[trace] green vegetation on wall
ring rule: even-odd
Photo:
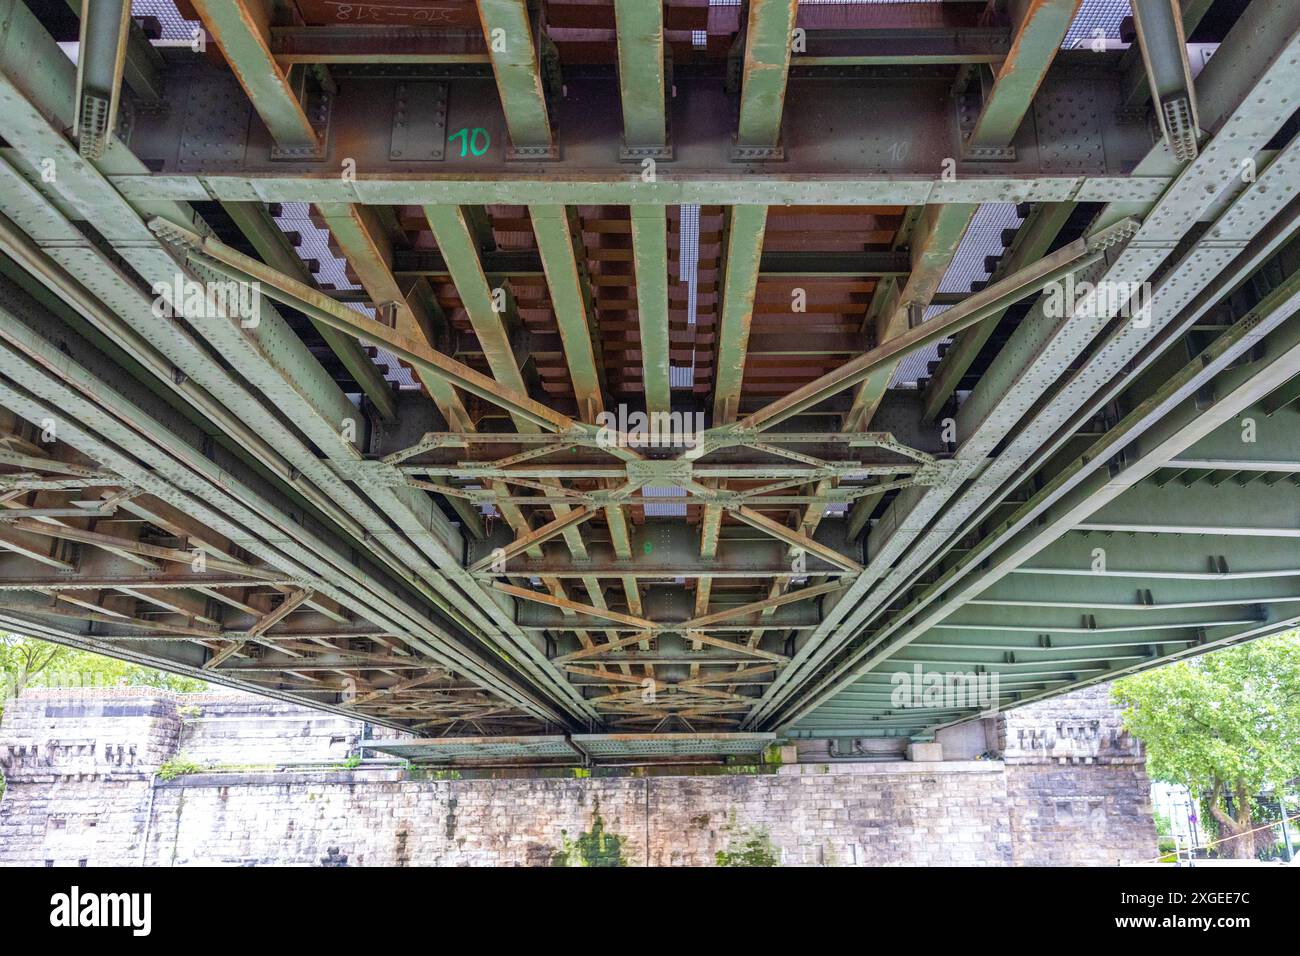
[[[620,867],[625,865],[622,855],[624,837],[606,831],[598,806],[593,813],[592,827],[590,831],[580,834],[577,840],[571,840],[565,831],[561,830],[561,849],[556,852],[552,860],[552,865],[558,867]]]

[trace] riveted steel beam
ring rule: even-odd
[[[727,233],[727,241],[713,402],[713,420],[716,425],[734,421],[738,410],[759,271],[767,214],[766,206],[733,206]]]
[[[140,101],[151,106],[156,106],[161,102],[164,91],[164,74],[166,69],[163,59],[134,18],[128,18],[126,45],[122,79]],[[67,0],[69,7],[80,17],[82,12],[83,0]]]
[[[495,380],[506,388],[522,396],[527,393],[518,362],[510,343],[501,314],[496,307],[496,299],[479,262],[476,243],[463,210],[457,207],[426,207],[425,214],[440,249],[447,260],[451,276]],[[521,431],[535,431],[538,425],[523,416],[514,415],[515,425]]]
[[[864,380],[879,366],[896,361],[903,355],[976,324],[1016,302],[1100,260],[1104,246],[1132,234],[1134,224],[1126,223],[1112,233],[1077,240],[1037,262],[980,291],[929,322],[916,325],[827,374],[752,413],[739,422],[739,428],[768,428]]]
[[[320,145],[320,137],[287,75],[276,62],[270,48],[269,6],[252,0],[193,0],[193,5],[208,32],[217,43],[252,104],[280,148],[306,151],[305,155],[315,154]]]
[[[739,115],[736,137],[737,157],[760,158],[776,150],[779,145],[798,0],[750,0],[745,28]]]
[[[663,156],[667,145],[664,20],[662,3],[657,0],[615,0],[614,8],[618,41],[618,71],[626,155],[634,159]]]
[[[835,581],[794,590],[774,598],[723,607],[706,615],[691,615],[688,603],[677,593],[661,590],[648,592],[646,603],[654,609],[649,619],[655,632],[680,632],[690,629],[729,630],[747,630],[754,626],[761,626],[755,617],[768,609],[786,608],[779,616],[775,617],[769,627],[782,629],[792,626],[812,626],[818,618],[815,606],[794,609],[793,605],[832,593],[842,585]],[[535,627],[544,626],[552,629],[569,630],[575,627],[574,621],[554,612],[520,606],[520,623]],[[646,628],[644,624],[633,624],[613,618],[605,618],[631,627]],[[548,599],[542,603],[563,610],[565,606]]]
[[[987,320],[958,334],[925,388],[923,414],[926,419],[936,418],[1004,315],[1006,310],[990,315]],[[1000,263],[993,280],[1024,267],[1045,256],[1076,206],[1072,202],[1039,205],[1017,232],[1013,244]]]
[[[136,210],[109,187],[99,167],[67,158],[68,146],[50,121],[69,123],[73,89],[72,66],[24,7],[12,8],[6,40],[24,39],[21,48],[27,58],[16,62],[13,42],[0,48],[3,88],[9,105],[3,117],[4,138],[31,163],[43,156],[53,157],[62,169],[58,182],[49,185],[87,218],[95,220],[108,243],[120,243],[121,256],[150,281],[169,283],[178,273],[176,261],[161,246],[152,244]],[[273,417],[263,430],[274,437],[276,448],[260,451],[273,461],[280,452],[288,459],[275,473],[289,476],[296,467],[304,478],[300,487],[316,504],[356,535],[363,548],[406,568],[410,584],[446,611],[488,631],[488,618],[495,618],[522,658],[544,684],[548,681],[535,650],[521,632],[513,630],[501,607],[468,578],[445,546],[446,522],[431,502],[371,483],[366,492],[391,505],[401,499],[423,515],[406,524],[400,535],[393,535],[390,520],[383,519],[304,444],[301,436]],[[251,335],[234,324],[203,323],[204,331],[229,361],[238,362],[240,375],[271,398],[326,454],[345,461],[356,452],[339,440],[338,423],[357,412],[339,392],[339,412],[331,415],[332,394],[322,369],[308,357],[296,364],[297,376],[290,388],[275,362],[289,360],[306,349],[288,339],[282,322],[269,307],[262,310],[260,325]],[[209,383],[238,402],[264,407],[225,372],[209,364],[207,349],[184,341],[189,333],[173,322],[161,338],[155,323],[149,328],[155,344],[137,341],[134,347],[147,357],[161,349],[172,363],[157,365],[158,378],[174,388],[194,390],[192,383]],[[103,272],[93,259],[99,252],[89,245],[49,249],[74,269],[84,263]],[[115,294],[128,321],[153,322],[148,309],[109,283],[101,294]],[[103,164],[111,171],[144,168],[124,151],[110,151]],[[21,68],[40,61],[48,71],[42,86],[26,86]],[[149,207],[189,223],[192,213],[169,204]],[[57,222],[57,212],[42,208],[40,226]],[[236,440],[256,448],[260,437],[241,433]],[[561,701],[570,695],[563,683],[553,689]],[[369,523],[383,535],[367,536],[364,525]],[[439,576],[431,561],[451,579]],[[277,275],[254,262],[260,271]],[[184,384],[175,373],[185,371]]]
[[[807,52],[794,52],[791,61],[791,75],[810,75],[814,70],[841,67],[940,64],[997,64],[1005,59],[1010,48],[1010,30],[999,26],[985,27],[969,25],[929,28],[918,24],[913,26],[867,26],[850,29],[816,29],[807,31]]]
[[[905,285],[896,297],[886,301],[879,314],[874,341],[879,344],[886,343],[920,324],[979,206],[968,204],[949,204],[928,207],[923,211],[912,240],[910,274]],[[846,421],[846,430],[861,430],[867,428],[887,389],[899,361],[895,358],[876,367],[859,386]]]
[[[598,367],[594,348],[588,293],[575,248],[575,241],[568,211],[564,206],[535,205],[528,208],[545,272],[552,305],[554,310],[575,395],[584,420],[590,422],[604,409],[601,371]]]
[[[1198,115],[1192,73],[1188,57],[1183,17],[1178,0],[1133,0],[1132,8],[1137,37],[1148,79],[1156,114],[1166,143],[1177,160],[1185,162],[1196,156],[1199,138]]]
[[[438,164],[391,158],[392,116],[373,104],[395,100],[397,80],[338,81],[329,118],[335,142],[345,142],[360,174],[350,181],[314,162],[272,156],[273,142],[258,129],[251,129],[239,167],[189,156],[180,149],[183,127],[175,121],[193,97],[217,97],[230,80],[222,71],[198,69],[168,84],[165,112],[137,116],[131,147],[157,171],[146,175],[124,174],[118,186],[128,198],[181,198],[191,200],[325,201],[388,205],[704,203],[729,205],[892,204],[1154,200],[1171,178],[1167,167],[1137,171],[1135,165],[1150,147],[1149,131],[1139,122],[1080,129],[1067,152],[1060,149],[1053,134],[1026,123],[1016,135],[1017,159],[993,163],[954,156],[955,119],[950,104],[951,77],[919,78],[905,82],[868,79],[847,83],[791,79],[781,128],[786,160],[742,170],[731,160],[732,141],[723,124],[732,107],[715,77],[676,76],[675,123],[705,132],[650,181],[619,160],[623,137],[619,94],[606,80],[566,77],[569,97],[556,104],[557,127],[564,130],[562,158],[537,165],[513,163],[502,148],[508,134],[491,88],[480,80],[448,81],[446,129],[482,129],[489,146],[479,155],[450,148]],[[1094,102],[1099,115],[1116,108],[1120,77],[1104,70],[1067,69],[1051,74],[1053,96]],[[1076,151],[1096,157],[1085,169],[1072,158]],[[956,161],[948,175],[945,159]]]
[[[502,312],[497,309],[498,292],[490,287],[478,257],[477,245],[463,208],[438,206],[425,208],[425,215],[443,254],[446,258],[458,293],[495,380],[512,392],[526,397],[527,389],[507,332]],[[589,385],[591,390],[578,393],[587,399],[584,417],[593,418],[603,408],[593,354],[583,356],[582,344],[591,352],[591,342],[586,323],[585,298],[581,316],[574,313],[573,295],[582,293],[580,287],[574,288],[577,267],[567,220],[557,223],[555,207],[539,209],[540,229],[538,239],[553,296],[558,288],[560,297],[555,303],[568,358],[571,353],[576,364],[571,366],[576,389]],[[579,557],[584,553],[583,540],[575,525],[569,523],[561,529],[572,552]],[[538,432],[538,423],[524,414],[511,414],[518,432]],[[558,521],[571,513],[566,504],[551,505]],[[526,523],[515,529],[527,540]],[[581,332],[574,324],[581,320]],[[564,232],[557,235],[557,226]]]
[[[1125,70],[1123,88],[1123,109],[1135,111],[1144,107],[1151,98],[1151,88],[1141,53],[1140,45],[1134,44],[1124,56]],[[1191,36],[1213,5],[1214,0],[1180,0],[1182,31],[1184,36]]]
[[[345,204],[319,204],[318,209],[340,250],[352,266],[367,294],[394,318],[396,331],[416,342],[426,343],[431,349],[437,335],[425,299],[418,295],[406,295],[391,271],[392,248],[387,235],[369,207]],[[473,429],[472,420],[453,384],[444,376],[422,370],[417,374],[447,423],[459,423],[457,427]],[[466,529],[476,537],[483,538],[482,520],[476,509],[459,500],[453,499],[449,501]],[[326,326],[335,336],[342,333]]]
[[[391,270],[391,243],[370,209],[357,205],[324,203],[317,207],[340,250],[347,259],[373,302],[391,312],[398,333],[414,341],[431,345],[436,336],[431,319],[418,299],[407,298]],[[457,427],[467,426],[471,419],[453,385],[444,377],[424,371],[419,376],[446,421],[459,423]]]
[[[794,549],[811,554],[827,562],[838,566],[847,571],[856,573],[862,571],[862,566],[831,548],[817,542],[801,532],[794,530],[751,509],[743,506],[727,509],[746,524],[763,531],[771,535]]]
[[[761,206],[734,206],[730,211],[726,232],[721,311],[715,365],[713,404],[713,422],[715,426],[734,422],[737,416],[742,389],[768,209]],[[700,527],[700,559],[710,562],[715,556],[723,511],[717,503],[706,504]],[[713,581],[707,575],[698,580],[696,591],[696,615],[708,613]],[[710,489],[695,485],[696,493],[707,493]],[[775,126],[778,132],[780,122],[778,109]]]
[[[222,206],[265,263],[281,272],[308,285],[312,279],[306,266],[293,251],[286,236],[275,224],[263,204],[252,202],[228,202]],[[314,319],[313,324],[332,351],[371,401],[385,421],[392,421],[398,414],[391,387],[374,363],[365,354],[356,340]]]
[[[819,640],[840,620],[858,628],[908,576],[948,542],[951,529],[982,508],[1044,441],[1048,441],[1110,374],[1104,370],[1129,361],[1193,296],[1210,284],[1215,273],[1233,260],[1242,246],[1276,214],[1283,197],[1256,182],[1222,216],[1226,243],[1203,237],[1156,289],[1150,326],[1126,324],[1089,355],[1088,363],[1053,394],[1049,403],[985,469],[983,457],[1005,438],[1036,396],[1043,394],[1068,367],[1061,364],[1087,345],[1118,308],[1073,310],[1070,323],[1043,322],[1040,299],[958,414],[958,460],[971,456],[952,476],[957,482],[979,473],[949,512],[951,516],[924,533],[919,530],[938,513],[957,486],[905,491],[871,533],[872,566],[829,612],[826,622],[808,645],[821,644],[819,651],[801,650],[793,667],[783,672],[749,721],[766,712],[800,671],[802,659],[823,661],[832,649]],[[1300,17],[1294,9],[1252,7],[1230,32],[1213,63],[1197,81],[1217,90],[1211,110],[1215,136],[1234,143],[1234,154],[1260,151],[1289,115],[1285,106],[1253,95],[1262,86],[1300,82],[1294,50],[1300,47]],[[1200,154],[1155,205],[1134,238],[1110,263],[1083,273],[1094,288],[1127,288],[1150,277],[1213,202],[1209,197],[1237,180],[1239,168],[1224,157]],[[1274,53],[1263,68],[1246,78],[1232,72],[1267,20],[1263,35],[1272,36]],[[867,582],[920,537],[923,543],[873,585]],[[875,596],[850,611],[848,605],[870,588]],[[1073,343],[1054,349],[1047,343],[1063,334]],[[1110,222],[1124,210],[1105,210],[1098,222]],[[1079,301],[1085,305],[1096,300],[1090,293]]]
[[[0,387],[0,402],[33,421],[57,415],[63,439],[154,496],[173,502],[200,521],[237,541],[242,548],[301,580],[312,579],[323,592],[353,607],[362,595],[377,603],[360,603],[364,614],[375,615],[384,626],[409,627],[407,639],[437,658],[487,677],[471,660],[444,656],[447,645],[435,648],[434,621],[401,608],[402,601],[370,567],[352,565],[338,545],[324,542],[310,526],[294,520],[264,497],[268,490],[233,479],[230,463],[212,451],[209,458],[197,452],[202,438],[174,412],[165,426],[122,391],[126,383],[107,384],[81,362],[94,354],[73,335],[59,331],[59,346],[44,337],[22,313],[23,301],[5,288],[5,305],[0,311],[0,325],[10,385]],[[156,406],[153,415],[166,414],[155,398],[135,386],[137,397]],[[357,578],[344,587],[340,572],[350,565]],[[47,358],[60,353],[57,379]],[[90,534],[58,528],[59,534]],[[290,527],[299,529],[290,536],[283,532]]]
[[[1169,534],[1198,534],[1239,537],[1300,537],[1300,528],[1281,518],[1300,505],[1300,489],[1289,483],[1280,483],[1251,494],[1224,495],[1220,487],[1204,483],[1187,486],[1172,482],[1162,488],[1144,484],[1131,489],[1120,499],[1106,505],[1075,526],[1080,531]]]
[[[496,549],[489,555],[469,567],[471,573],[492,569],[498,574],[505,571],[493,568],[498,564],[502,566],[512,558],[529,550],[589,519],[596,514],[596,510],[578,507],[571,510],[567,509],[563,514],[547,524],[532,530],[504,547]]]
[[[81,155],[92,158],[100,159],[117,123],[130,34],[130,3],[126,0],[84,0],[81,11],[77,65],[77,91],[74,130]]]
[[[537,46],[526,0],[476,0],[484,37],[491,61],[501,105],[509,131],[510,141],[517,156],[547,157],[554,154],[554,141],[548,111]]]
[[[1042,552],[1069,529],[1081,527],[1109,503],[1126,507],[1125,496],[1146,494],[1145,512],[1151,514],[1176,499],[1167,488],[1158,492],[1142,482],[1155,471],[1236,418],[1278,386],[1300,373],[1300,276],[1293,276],[1192,362],[1168,380],[1032,498],[975,552],[964,556],[959,568],[982,570],[962,582],[952,569],[938,585],[955,582],[943,603],[929,607],[923,615],[905,614],[897,619],[909,621],[907,633],[897,634],[893,625],[878,632],[839,668],[841,675],[852,666],[861,673],[961,607],[964,602],[1008,574],[1100,576],[1135,585],[1151,581],[1187,579],[1203,581],[1197,596],[1208,597],[1212,583],[1296,576],[1295,562],[1274,548],[1259,547],[1252,561],[1234,567],[1225,560],[1200,554],[1183,544],[1155,547],[1153,538],[1071,533],[1069,544],[1075,555],[1052,545],[1059,557],[1037,560],[1031,568],[1023,562]],[[1195,396],[1216,376],[1233,383],[1205,409]],[[1141,436],[1137,456],[1127,455],[1117,475],[1100,466],[1114,459],[1115,452]],[[1228,370],[1235,360],[1251,348],[1266,352],[1255,364]],[[828,697],[829,679],[800,708],[805,712]],[[1212,511],[1219,512],[1234,505],[1219,495]],[[1213,552],[1224,551],[1226,539],[1217,539]],[[1099,547],[1103,564],[1097,565]]]
[[[603,391],[603,369],[598,364],[591,306],[591,294],[584,268],[580,264],[574,225],[569,210],[562,206],[540,205],[528,208],[542,260],[574,392],[583,422],[594,423],[605,409]],[[606,523],[620,556],[630,558],[626,517],[620,505],[612,504],[605,507]],[[566,536],[576,554],[582,554],[582,539],[574,532]],[[562,501],[556,511],[557,518],[563,518],[567,510]],[[629,588],[635,601],[635,582],[628,581]],[[594,580],[588,584],[589,590],[597,587]],[[617,493],[625,497],[627,488]]]
[[[562,544],[543,544],[543,559],[514,558],[503,573],[481,572],[481,576],[582,578],[588,576],[617,578],[626,575],[654,582],[681,577],[692,579],[713,576],[724,578],[802,577],[810,574],[838,578],[851,574],[843,568],[847,561],[860,561],[861,547],[845,541],[840,528],[825,523],[815,535],[818,544],[831,548],[842,557],[835,562],[825,561],[818,554],[821,548],[808,552],[805,570],[797,571],[788,557],[788,545],[765,533],[729,526],[720,530],[713,557],[701,559],[696,529],[684,524],[658,520],[631,528],[631,543],[638,560],[631,564],[618,557],[611,544],[596,537],[588,542],[588,557],[579,561],[573,558]],[[468,560],[472,563],[489,556],[498,544],[495,540],[470,543]]]
[[[381,342],[388,349],[417,367],[446,377],[460,387],[505,409],[525,423],[558,431],[581,428],[572,419],[528,398],[520,391],[500,386],[496,381],[417,342],[389,330],[380,323],[368,320],[316,290],[279,273],[209,237],[203,237],[161,219],[154,219],[150,225],[166,238],[194,251],[214,269],[244,280],[263,282],[263,291],[339,330],[363,339]]]
[[[911,267],[909,253],[869,251],[816,253],[798,252],[773,252],[762,254],[760,261],[760,274],[772,277],[906,277]],[[544,275],[541,254],[525,251],[505,250],[479,253],[483,270],[487,275],[520,276]],[[444,256],[436,250],[395,250],[393,254],[393,270],[398,276],[411,275],[442,277],[451,275]],[[656,209],[663,211],[665,207],[659,204],[647,205],[632,205],[634,216],[632,224],[634,241],[637,234],[637,213],[643,214],[643,223],[654,223]]]
[[[352,64],[487,65],[491,62],[481,31],[440,29],[410,25],[371,25],[351,23],[343,26],[271,26],[270,31],[270,48],[276,62],[283,70],[302,64],[339,65]]]
[[[638,205],[632,207],[631,222],[636,284],[637,308],[646,409],[650,414],[671,412],[670,377],[666,207],[656,205]]]
[[[992,87],[965,143],[967,150],[1002,150],[1013,140],[1039,89],[1080,5],[1082,0],[1025,0],[1008,55],[996,71]]]

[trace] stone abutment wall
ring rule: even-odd
[[[1102,687],[1015,711],[946,744],[944,762],[816,760],[817,747],[800,746],[800,763],[754,769],[722,767],[649,771],[560,769],[478,772],[380,766],[343,769],[360,738],[361,724],[284,704],[230,694],[175,697],[148,690],[73,692],[32,691],[8,704],[0,731],[0,761],[9,785],[0,807],[0,865],[711,865],[723,856],[784,865],[989,864],[1110,864],[1153,857],[1156,851],[1143,758],[1135,742],[1122,733]],[[158,768],[178,757],[213,770],[160,780]],[[996,741],[995,759],[979,752],[986,740]]]

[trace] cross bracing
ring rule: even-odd
[[[620,756],[698,755],[730,733],[921,736],[980,712],[968,702],[898,707],[894,675],[931,671],[997,677],[1000,708],[1291,626],[1300,616],[1300,569],[1285,551],[1295,513],[1296,124],[1300,12],[1283,3],[1174,3],[1182,33],[1144,9],[1136,43],[1088,49],[1077,0],[825,5],[759,0],[711,11],[697,3],[403,2],[368,24],[331,22],[318,2],[185,2],[165,9],[169,35],[190,28],[196,41],[158,40],[150,5],[8,2],[0,5],[0,621],[6,627],[416,731],[430,760],[444,738],[559,739],[559,754],[599,754],[565,735],[662,736]],[[1197,75],[1178,51],[1190,39],[1219,46]],[[970,228],[1016,203],[1001,236]],[[894,374],[907,359],[929,364],[917,381]],[[400,23],[396,8],[423,11],[420,27]]]

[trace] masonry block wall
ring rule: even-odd
[[[347,770],[339,765],[359,742],[363,725],[289,705],[228,693],[174,697],[147,689],[80,692],[31,691],[8,704],[0,731],[0,760],[9,784],[0,808],[0,864],[19,865],[560,865],[706,865],[749,846],[771,862],[792,865],[984,864],[1106,864],[1155,856],[1155,838],[1140,750],[1120,729],[1102,689],[1012,711],[988,726],[986,736],[1004,745],[1004,758],[923,763],[888,760],[797,763],[754,774],[721,767],[662,773],[559,769],[482,772],[409,771],[390,765]],[[213,771],[158,780],[158,766],[178,754]]]

